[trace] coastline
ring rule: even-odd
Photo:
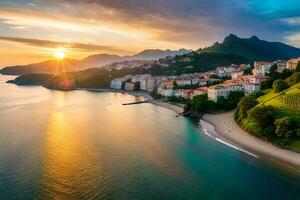
[[[250,134],[244,130],[239,127],[235,122],[233,117],[234,113],[233,111],[219,114],[205,114],[203,118],[200,122],[204,130],[209,130],[209,133],[213,132],[214,136],[229,143],[229,145],[237,145],[237,148],[241,147],[240,148],[247,153],[253,154],[268,160],[278,162],[296,171],[300,172],[300,154],[296,152],[289,150],[279,148],[268,142],[260,139]],[[209,125],[209,124],[213,126],[214,131]],[[249,152],[245,150],[251,151]]]
[[[234,112],[225,112],[227,113],[215,114],[205,114],[199,123],[201,125],[200,129],[204,130],[204,133],[224,144],[232,147],[245,153],[255,157],[261,157],[265,159],[273,162],[277,162],[279,165],[287,167],[295,171],[300,172],[300,153],[295,152],[277,147],[268,142],[262,140],[248,133],[237,125],[234,120],[233,117]],[[82,90],[94,92],[111,92],[127,94],[135,96],[143,96],[148,102],[144,103],[149,103],[171,110],[177,114],[181,114],[183,111],[183,105],[176,104],[172,104],[168,102],[163,101],[159,99],[153,99],[147,92],[133,91],[129,91],[110,89],[100,89],[80,88],[75,89],[78,90]]]
[[[150,101],[144,103],[150,103],[173,111],[177,114],[181,114],[183,111],[183,105],[176,104],[172,104],[168,102],[163,101],[159,99],[155,99],[148,93],[147,92],[133,91],[118,90],[112,89],[101,89],[83,88],[78,88],[75,90],[81,90],[95,92],[109,92],[118,93],[127,94],[135,96],[141,96],[145,98],[145,100]]]

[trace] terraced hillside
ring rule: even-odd
[[[260,103],[261,104],[274,106],[276,109],[275,114],[276,112],[277,117],[279,118],[287,116],[293,118],[296,122],[296,123],[300,124],[300,83],[299,83],[280,93],[274,93],[273,90],[266,94],[266,95],[262,96],[257,99]],[[298,152],[300,152],[300,142],[299,138],[294,140],[289,143],[288,147]]]
[[[261,104],[274,106],[276,109],[276,114],[281,117],[288,116],[295,119],[299,124],[300,122],[300,83],[299,83],[280,93],[275,93],[271,91],[265,95],[258,98],[258,100]]]

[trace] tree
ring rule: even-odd
[[[134,91],[139,91],[140,89],[140,82],[136,82],[134,85]]]
[[[273,89],[275,93],[281,92],[282,91],[288,88],[288,86],[286,82],[280,79],[274,81],[272,87],[273,85]]]
[[[216,109],[216,107],[215,102],[208,100],[207,97],[201,95],[197,95],[199,96],[195,96],[191,101],[190,104],[192,108],[200,112],[205,112]]]
[[[295,73],[287,79],[287,82],[289,86],[291,86],[298,83],[299,81],[300,83],[300,72],[297,72]]]
[[[296,68],[296,72],[300,72],[300,63],[299,61]]]
[[[274,122],[276,123],[274,123],[276,127],[275,132],[277,136],[277,137],[282,138],[288,139],[292,137],[293,137],[295,128],[295,124],[291,118],[289,117],[284,117],[280,119],[278,119]]]
[[[258,106],[251,109],[248,114],[251,119],[263,128],[267,127],[271,124],[273,124],[274,120],[273,113],[274,115],[274,107],[270,105],[266,105],[268,106]]]
[[[243,73],[243,75],[252,75],[252,69],[250,68],[246,68]]]
[[[273,64],[270,69],[270,76],[278,75],[277,68],[278,70],[278,68],[277,64]]]
[[[258,103],[258,102],[254,96],[252,95],[247,95],[249,96],[245,96],[242,98],[241,99],[238,104],[237,109],[238,117],[239,115],[240,119],[245,119],[247,116],[247,112],[251,109],[255,107]]]

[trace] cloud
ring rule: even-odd
[[[62,42],[47,40],[32,39],[24,38],[8,37],[4,36],[0,36],[0,40],[20,43],[37,47],[52,48],[61,48],[61,47],[74,50],[83,51],[108,51],[123,52],[127,52],[127,50],[124,50],[120,49],[110,46],[97,45],[93,44],[73,43]]]

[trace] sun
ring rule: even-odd
[[[54,55],[57,59],[61,59],[60,60],[65,58],[65,54],[63,50],[59,49],[57,49],[54,54]]]

